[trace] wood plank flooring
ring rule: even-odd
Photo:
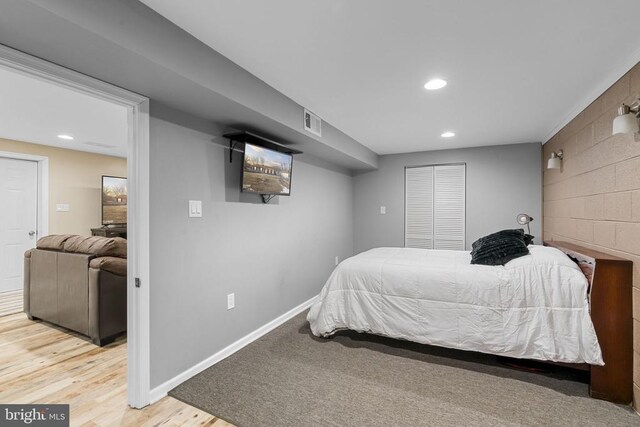
[[[0,316],[3,316],[16,313],[19,313],[23,311],[23,291],[21,288],[20,290],[4,292],[0,293]]]
[[[170,397],[166,397],[155,404],[140,410],[130,408],[126,402],[126,342],[124,338],[102,348],[93,345],[85,338],[45,323],[29,321],[24,313],[0,317],[0,403],[70,403],[71,426],[204,426],[226,427],[233,425]]]

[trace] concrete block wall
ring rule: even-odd
[[[543,147],[543,234],[545,240],[561,240],[571,242],[628,259],[634,262],[633,290],[634,356],[634,408],[640,408],[640,137],[628,135],[612,135],[612,122],[621,103],[631,103],[640,97],[640,63],[635,66],[555,135]],[[564,150],[563,168],[559,170],[546,170],[546,162],[552,151]]]

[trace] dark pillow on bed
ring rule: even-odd
[[[482,237],[472,244],[472,249],[471,253],[472,257],[471,264],[496,265],[503,265],[513,259],[529,254],[529,251],[525,242],[525,234],[523,229],[515,229],[513,230],[504,230]]]
[[[524,242],[524,238],[525,234],[523,229],[506,229],[488,235],[480,238],[472,243],[472,249],[474,250],[481,245],[487,242],[491,242],[497,238],[504,237],[509,237],[518,238]]]
[[[534,241],[535,236],[528,234],[524,234],[524,241],[527,246],[531,244],[533,244],[533,239]]]
[[[483,247],[487,248],[487,245],[493,245],[497,242],[508,242],[515,238],[525,244],[525,234],[523,229],[505,229],[482,237],[472,243],[472,250],[476,251]]]

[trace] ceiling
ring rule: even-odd
[[[405,0],[398,2],[383,0],[245,0],[229,1],[191,0],[188,7],[172,0],[141,0],[146,4],[214,49],[377,153],[381,154],[488,145],[545,141],[640,59],[640,49],[636,37],[640,3],[636,0],[544,0],[534,1],[492,0]],[[449,84],[441,90],[430,92],[423,89],[424,82],[434,77],[446,79]],[[454,138],[444,139],[439,136],[445,131],[457,132]]]
[[[76,150],[122,157],[127,157],[127,108],[66,88],[10,70],[0,68],[0,134],[0,138],[15,140]],[[59,133],[75,137],[73,141],[58,139]]]

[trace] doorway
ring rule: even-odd
[[[0,68],[36,78],[69,90],[85,94],[126,108],[128,129],[127,167],[129,198],[128,217],[127,295],[127,400],[130,406],[140,408],[149,404],[149,206],[149,100],[145,97],[4,46],[0,45]],[[41,225],[41,230],[47,227],[46,222]],[[22,251],[15,249],[22,259]]]

